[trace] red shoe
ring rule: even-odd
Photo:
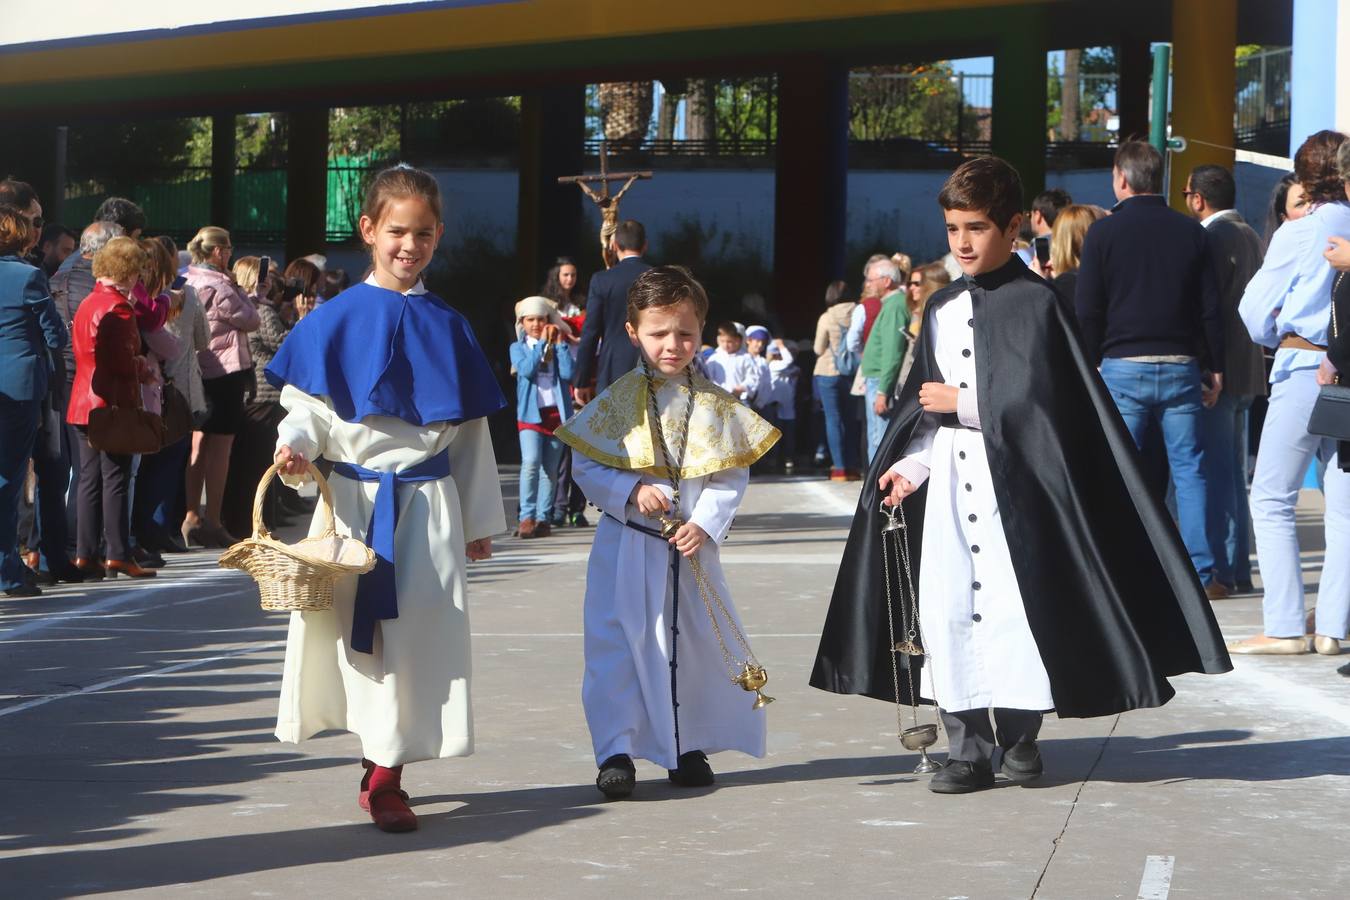
[[[120,574],[133,579],[152,578],[158,574],[155,570],[142,567],[133,561],[106,560],[105,567],[108,577],[113,578]]]
[[[365,771],[361,780],[358,798],[358,805],[362,810],[369,811],[370,807],[369,801],[370,785],[371,775],[376,765],[367,759],[362,758],[361,763]]]
[[[373,822],[382,831],[396,833],[412,831],[418,827],[417,817],[407,805],[408,795],[400,787],[402,766],[390,768],[376,765],[371,769],[370,788],[368,795],[369,812]]]
[[[837,468],[833,468],[830,473],[829,480],[837,482],[842,482],[847,480],[847,476],[845,470]]]

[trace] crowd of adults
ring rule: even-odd
[[[1185,174],[1186,215],[1171,209],[1163,198],[1164,159],[1146,142],[1122,143],[1111,171],[1116,204],[1109,212],[1052,188],[1033,198],[1018,258],[1057,287],[1157,489],[1166,495],[1196,574],[1214,601],[1252,590],[1252,550],[1259,560],[1264,588],[1265,633],[1232,645],[1238,653],[1338,653],[1350,619],[1350,484],[1335,437],[1307,430],[1321,390],[1350,359],[1333,321],[1334,291],[1347,313],[1350,260],[1350,141],[1325,130],[1307,139],[1273,194],[1263,236],[1237,214],[1235,177],[1225,168],[1204,164]],[[297,259],[279,271],[264,257],[235,258],[228,231],[203,227],[181,254],[168,237],[146,238],[146,214],[130,200],[109,198],[83,232],[43,222],[41,201],[24,182],[0,182],[0,409],[6,438],[0,456],[0,578],[8,596],[36,596],[39,584],[115,576],[152,577],[168,552],[224,547],[251,531],[254,487],[269,463],[282,408],[261,372],[296,320],[345,286],[345,274],[324,271],[322,258]],[[785,341],[765,304],[745,299],[739,321],[720,324],[701,371],[779,424],[791,437],[768,464],[788,470],[810,457],[832,480],[857,480],[871,460],[906,381],[929,298],[962,277],[951,255],[917,266],[903,252],[871,256],[856,292],[843,280],[827,286],[813,341]],[[586,525],[585,499],[570,478],[567,453],[552,431],[573,411],[637,363],[625,331],[627,286],[647,267],[645,229],[627,220],[617,225],[610,250],[617,263],[584,286],[575,261],[560,257],[539,294],[516,305],[517,341],[510,347],[522,457],[519,535],[539,538],[558,525]],[[1326,553],[1315,616],[1305,617],[1294,507],[1310,470],[1326,494]],[[159,413],[164,444],[152,452],[122,453],[99,439],[97,420],[103,408]],[[269,527],[305,510],[291,492],[273,492],[263,507]]]
[[[5,433],[0,460],[0,585],[8,597],[37,597],[42,585],[119,577],[150,579],[165,565],[164,553],[186,552],[190,547],[223,548],[251,532],[254,488],[269,464],[281,412],[277,393],[260,374],[294,322],[344,286],[344,272],[323,272],[321,257],[294,260],[280,272],[264,257],[234,257],[230,234],[222,228],[203,227],[181,252],[168,236],[146,237],[146,213],[130,199],[108,198],[82,232],[44,222],[41,200],[27,183],[11,179],[0,182],[0,421]],[[308,509],[292,492],[275,491],[264,506],[265,524],[272,528]]]

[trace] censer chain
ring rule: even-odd
[[[690,558],[689,563],[721,650],[728,675],[732,681],[738,683],[748,669],[755,669],[760,676],[765,677],[763,668],[753,654],[743,633],[730,614],[718,592],[712,586],[702,566],[696,558]],[[680,510],[680,479],[684,455],[688,445],[690,426],[695,405],[695,392],[692,369],[686,369],[688,400],[684,418],[683,439],[678,457],[671,450],[662,424],[654,376],[648,363],[644,358],[643,369],[647,384],[652,417],[652,427],[657,437],[663,456],[668,478],[672,486],[672,515],[663,521],[663,534],[678,522]],[[727,644],[717,614],[718,610],[726,621],[745,656],[743,663],[737,664]]]

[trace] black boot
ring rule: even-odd
[[[947,794],[960,794],[973,792],[989,788],[994,785],[994,776],[992,768],[977,765],[966,761],[948,760],[943,769],[934,774],[928,786],[931,792]]]
[[[668,770],[668,777],[671,783],[683,787],[705,787],[713,784],[715,779],[714,774],[708,762],[706,754],[699,750],[682,753],[678,759],[678,768],[674,770]]]
[[[1037,743],[1033,741],[1027,741],[1018,744],[1004,751],[1001,767],[1002,774],[1017,783],[1026,783],[1038,779],[1043,773],[1043,762]]]
[[[608,758],[601,763],[596,781],[597,788],[609,799],[624,799],[631,795],[635,786],[635,767],[631,758],[626,754],[617,754]]]

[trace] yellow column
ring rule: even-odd
[[[1174,208],[1185,210],[1183,192],[1189,171],[1200,164],[1216,164],[1232,169],[1235,160],[1232,148],[1235,143],[1234,121],[1235,107],[1235,63],[1237,0],[1174,0],[1172,26],[1173,50],[1172,135],[1186,138],[1190,145],[1184,153],[1172,153],[1169,199]]]

